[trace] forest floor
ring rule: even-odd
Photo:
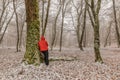
[[[103,58],[104,63],[103,64],[97,63],[94,62],[94,53],[93,49],[88,49],[90,48],[86,49],[83,52],[78,49],[73,49],[75,50],[69,49],[65,49],[61,52],[57,51],[58,50],[50,51],[49,50],[50,61],[51,59],[49,66],[47,66],[43,63],[42,62],[40,66],[26,65],[23,63],[20,62],[22,61],[24,54],[24,52],[15,53],[15,50],[13,49],[0,49],[0,80],[120,80],[120,49],[116,48],[104,48],[100,49],[102,58]]]

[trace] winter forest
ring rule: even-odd
[[[0,0],[0,80],[120,80],[120,22],[120,0]],[[39,42],[41,40],[41,36],[44,36],[48,44],[47,46],[48,56],[49,65],[46,65],[46,57],[45,53],[41,49]]]

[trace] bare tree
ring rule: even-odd
[[[48,3],[46,16],[44,26],[42,31],[42,35],[46,34],[45,33],[48,21],[49,15],[50,4],[51,0],[48,0]],[[43,25],[42,24],[42,26],[43,26]]]
[[[106,47],[108,42],[108,40],[110,36],[111,30],[112,22],[111,20],[108,28],[108,32],[106,33],[108,33],[106,37],[104,47]]]
[[[60,49],[59,49],[60,52],[62,50],[62,38],[63,38],[64,17],[65,18],[65,13],[66,13],[66,10],[68,6],[71,1],[71,0],[69,0],[67,2],[65,2],[65,0],[62,0],[62,24],[61,24],[61,34],[60,34]],[[65,4],[65,3],[67,3]]]
[[[53,46],[55,42],[56,34],[57,34],[56,31],[57,22],[61,9],[61,7],[63,6],[59,5],[59,8],[57,14],[56,14],[54,23],[53,27],[52,31],[53,29],[52,34],[52,39],[51,46],[51,50],[53,50]],[[61,0],[60,1],[60,5],[61,4]]]
[[[95,1],[94,0],[90,0],[90,5],[88,0],[85,0],[89,8],[88,9],[89,16],[94,30],[94,46],[95,58],[95,62],[98,62],[103,63],[102,56],[101,58],[99,47],[100,49],[100,41],[99,28],[100,27],[99,20],[99,13],[101,6],[101,0],[97,0],[96,2],[96,6],[95,3]],[[89,7],[91,11],[91,12],[90,14]]]
[[[86,6],[83,2],[83,0],[81,0],[81,1],[78,7],[75,5],[74,1],[72,1],[73,5],[76,10],[77,14],[77,27],[74,26],[76,30],[78,43],[80,50],[84,51],[83,50],[83,37],[85,39],[84,41],[84,45],[86,41],[85,42],[86,38],[85,40],[86,37],[84,36],[87,34],[85,34],[86,20],[86,16],[87,4]],[[81,35],[80,37],[80,32],[81,30]],[[82,23],[82,19],[83,17],[83,22]],[[82,29],[80,30],[80,26]],[[85,7],[83,6],[84,4],[85,6]],[[74,22],[73,19],[72,21]],[[84,9],[82,8],[84,7]],[[84,12],[82,11],[84,10]],[[82,15],[83,13],[83,16]]]
[[[3,27],[4,24],[8,15],[8,13],[6,14],[6,10],[10,2],[10,0],[6,1],[5,0],[2,0],[2,11],[0,16],[0,33]],[[4,21],[2,22],[2,20]],[[4,15],[5,15],[5,18]],[[4,20],[3,20],[4,19]]]
[[[13,0],[13,6],[16,18],[16,22],[17,32],[17,41],[16,48],[17,52],[21,51],[19,49],[19,41],[20,41],[19,37],[20,39],[19,34],[19,28],[18,15],[16,9],[16,7],[15,0]]]
[[[118,25],[117,19],[116,16],[117,18],[116,13],[115,4],[115,0],[112,0],[113,4],[114,17],[115,25],[116,32],[118,44],[118,47],[120,47],[120,35]]]
[[[25,23],[25,16],[24,12],[22,16],[21,14],[21,24],[20,22],[21,26],[19,27],[21,27],[20,31],[20,35],[19,46],[19,50],[21,51],[22,39],[23,35],[23,31]]]
[[[42,0],[42,13],[41,22],[41,26],[43,32],[44,22],[44,0]]]
[[[6,21],[6,25],[2,35],[0,38],[0,45],[4,37],[6,31],[8,27],[10,22],[11,22],[12,18],[13,18],[14,12],[13,12],[8,21],[7,23]]]
[[[83,50],[82,43],[83,43],[83,39],[85,31],[86,25],[86,16],[87,4],[85,4],[84,17],[83,22],[84,20],[83,25],[83,27],[81,37],[79,44],[80,44],[80,49]]]

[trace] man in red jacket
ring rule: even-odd
[[[48,65],[49,65],[49,63],[48,56],[49,58],[48,49],[48,45],[47,41],[46,41],[44,36],[41,36],[41,38],[38,43],[39,49],[44,55],[45,64]]]

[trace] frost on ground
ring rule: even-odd
[[[49,66],[46,66],[43,62],[40,66],[26,65],[23,63],[21,63],[22,59],[24,55],[24,52],[15,53],[15,50],[11,49],[0,49],[0,80],[120,80],[120,49],[104,48],[105,49],[101,49],[101,54],[103,58],[104,62],[104,64],[96,63],[94,61],[94,53],[92,49],[87,49],[83,52],[82,52],[78,50],[74,50],[70,51],[71,50],[65,50],[61,52],[55,51],[50,51],[50,59],[55,59],[51,61]]]

